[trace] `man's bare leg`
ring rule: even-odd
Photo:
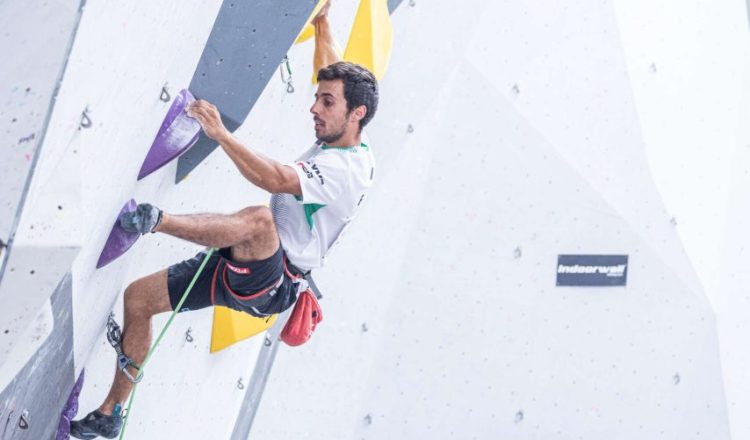
[[[230,215],[218,214],[172,215],[164,213],[161,222],[156,230],[206,246],[217,247],[230,247],[233,259],[240,261],[257,261],[271,257],[279,249],[279,241],[272,215],[269,209],[264,207],[249,207]],[[169,298],[167,283],[167,270],[165,269],[129,284],[124,294],[123,352],[137,364],[142,363],[150,347],[152,336],[151,319],[153,315],[172,310]],[[109,394],[98,410],[111,416],[115,403],[124,403],[134,386],[118,368]],[[130,372],[135,378],[137,371],[131,368]]]
[[[124,296],[124,313],[122,346],[123,352],[139,365],[143,362],[150,347],[152,329],[151,328],[151,319],[153,315],[171,310],[167,286],[167,270],[165,269],[131,283],[125,291]],[[115,404],[125,402],[134,386],[120,370],[116,369],[114,380],[109,393],[107,397],[98,410],[105,414],[111,415]],[[136,378],[137,371],[131,368],[129,371],[132,376]]]
[[[279,241],[271,211],[267,207],[255,206],[246,208],[233,214],[204,214],[176,215],[163,213],[161,223],[155,228],[155,232],[161,232],[199,244],[206,246],[219,248],[232,247],[232,258],[241,261],[255,261],[269,258],[278,250]]]

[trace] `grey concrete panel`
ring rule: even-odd
[[[70,272],[63,277],[51,298],[51,302],[54,318],[54,330],[32,358],[0,394],[0,439],[6,440],[27,439],[49,439],[54,437],[59,421],[60,413],[75,382],[73,359],[72,285]],[[22,428],[21,416],[27,411],[26,421],[27,425],[26,429]]]
[[[293,43],[315,5],[316,0],[260,0],[253,2],[244,2],[225,0],[222,6],[190,84],[190,90],[197,98],[209,100],[219,108],[224,123],[230,131],[234,131],[242,124],[271,77],[276,73],[278,66],[286,52]],[[178,160],[176,182],[180,181],[217,147],[217,143],[202,135],[199,141]]]
[[[392,14],[399,6],[402,2],[404,0],[388,0],[388,5],[389,13]]]
[[[2,181],[0,192],[0,246],[11,241],[26,189],[37,158],[37,152],[43,140],[49,117],[77,27],[83,0],[61,0],[55,1],[31,0],[23,2],[0,2],[0,52],[6,55],[0,67],[0,76],[3,80],[0,86],[0,131],[2,138],[0,145],[0,174]]]
[[[283,313],[265,335],[264,345],[261,349],[255,362],[253,372],[232,433],[231,440],[244,440],[248,438],[252,427],[253,422],[258,411],[259,405],[279,348],[282,342],[280,339],[280,334],[289,318],[291,309]]]

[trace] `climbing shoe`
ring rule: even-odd
[[[122,228],[128,232],[138,232],[142,234],[153,232],[154,228],[160,223],[162,216],[162,211],[153,205],[147,203],[137,204],[137,208],[133,211],[124,213],[119,217],[119,222]]]
[[[112,415],[106,415],[97,410],[90,413],[82,419],[77,421],[72,421],[70,425],[70,436],[80,439],[93,439],[99,436],[110,439],[116,438],[119,434],[121,429],[123,420],[121,412],[121,405],[116,403]]]

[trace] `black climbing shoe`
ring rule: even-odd
[[[119,218],[119,222],[122,228],[128,232],[137,232],[143,234],[153,232],[154,228],[159,224],[162,218],[162,211],[153,205],[147,203],[138,204],[135,211],[123,213]]]
[[[80,439],[93,439],[100,436],[110,439],[116,438],[119,434],[122,426],[121,404],[116,404],[111,416],[106,415],[97,410],[90,413],[82,419],[77,421],[72,421],[70,425],[70,436]]]

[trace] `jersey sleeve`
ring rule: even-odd
[[[346,184],[346,179],[348,178],[346,162],[339,152],[325,153],[325,152],[306,160],[297,161],[291,165],[298,175],[302,194],[302,203],[325,205],[331,204],[341,193]]]

